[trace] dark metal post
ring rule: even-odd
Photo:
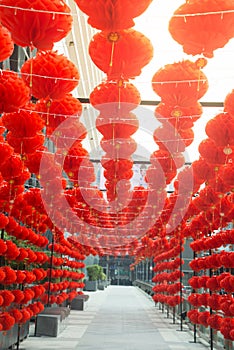
[[[210,349],[213,350],[214,346],[213,348],[213,329],[214,328],[210,327]],[[209,277],[212,277],[213,274],[211,269],[209,269]],[[209,254],[211,255],[212,254],[212,250],[209,250]],[[212,316],[212,308],[210,308],[210,313]],[[210,295],[212,295],[212,293],[210,290]]]
[[[182,285],[182,272],[183,274],[182,269],[182,243],[181,232],[180,234],[180,331],[183,331],[183,309],[182,311],[183,302]]]
[[[49,273],[48,294],[47,303],[47,307],[50,306],[50,300],[51,288],[52,272],[53,264],[54,248],[54,235],[52,231],[52,239],[51,244],[52,244],[50,260],[50,265],[49,269],[50,269]]]

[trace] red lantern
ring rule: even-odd
[[[14,44],[11,38],[11,36],[8,30],[2,26],[0,24],[0,62],[1,62],[5,60],[9,57],[10,57],[13,52],[14,48]]]
[[[24,297],[21,302],[22,304],[26,304],[31,300],[32,300],[35,294],[34,291],[29,288],[27,289],[26,289],[23,291]]]
[[[121,179],[125,179],[129,180],[132,176],[133,175],[132,168],[133,162],[129,160],[121,159],[114,159],[107,162],[102,162],[103,167],[107,170],[104,171],[104,176],[107,180],[111,181],[111,180],[115,181],[116,178],[117,182]]]
[[[213,51],[226,45],[229,40],[234,36],[234,5],[232,0],[212,0],[206,1],[194,0],[190,0],[179,7],[175,12],[169,24],[169,30],[174,40],[181,44],[185,53],[194,55],[201,54],[209,58],[213,57]]]
[[[15,259],[19,256],[20,252],[16,244],[11,241],[7,240],[9,241],[6,241],[7,248],[7,252],[5,254],[6,259],[11,260],[17,260]],[[15,271],[11,269],[6,269],[5,272],[5,274],[7,270],[7,274],[4,282],[8,284],[11,284],[8,282],[12,279],[16,278],[15,273]]]
[[[24,47],[28,46],[35,47],[40,50],[49,50],[53,48],[53,43],[59,41],[67,35],[71,28],[72,22],[72,18],[70,14],[70,8],[61,0],[55,0],[52,2],[48,0],[1,0],[1,8],[0,19],[3,25],[11,32],[14,42],[18,45]]]
[[[91,92],[90,97],[90,103],[104,115],[118,116],[118,117],[123,116],[123,118],[132,110],[136,108],[140,104],[141,98],[139,92],[134,85],[124,81],[120,80],[119,82],[105,82],[99,85]]]
[[[9,146],[9,144],[5,142],[0,142],[0,154],[1,162],[3,163],[11,156],[13,152],[13,148]]]
[[[112,0],[107,2],[106,0],[92,0],[88,1],[82,0],[75,0],[76,4],[79,6],[80,10],[89,16],[88,23],[93,27],[102,30],[111,31],[115,31],[132,27],[135,25],[132,19],[138,16],[146,10],[152,0],[141,0],[140,2],[137,0]]]
[[[4,301],[3,302],[2,307],[6,307],[10,306],[12,302],[13,302],[15,298],[12,292],[8,290],[2,290],[4,291],[0,291],[0,295],[2,296]]]
[[[151,61],[153,54],[153,49],[149,39],[144,36],[143,34],[132,29],[124,30],[115,33],[103,32],[95,34],[89,46],[89,53],[91,58],[97,67],[107,74],[109,80],[127,80],[135,77],[141,74],[141,69]]]
[[[139,122],[137,118],[134,113],[128,113],[124,118],[120,116],[121,117],[114,116],[112,119],[112,116],[100,114],[97,118],[96,121],[96,126],[98,130],[103,135],[105,139],[124,139],[129,137],[137,131],[139,126]]]
[[[8,217],[1,213],[0,214],[0,229],[2,229],[6,227],[6,226],[9,222],[9,221]],[[0,256],[1,254],[2,249],[0,247]]]
[[[15,322],[15,323],[19,323],[23,316],[22,315],[21,311],[18,309],[11,309],[9,313],[13,318],[14,316]]]
[[[28,321],[31,317],[31,315],[29,311],[25,308],[23,309],[21,309],[22,317],[21,322],[22,324]]]
[[[230,115],[227,113],[221,113],[217,115],[217,116],[207,122],[205,129],[207,136],[213,140],[217,146],[223,146],[221,147],[230,146],[234,146],[234,117]]]
[[[28,257],[28,253],[25,248],[19,248],[20,253],[17,257],[16,260],[18,261],[22,261]]]
[[[21,69],[22,78],[23,78],[27,85],[31,87],[33,97],[38,98],[38,99],[45,98],[57,99],[64,98],[65,95],[70,92],[78,85],[79,75],[76,66],[69,60],[63,55],[60,55],[55,52],[47,51],[49,52],[39,52],[35,57],[28,60],[24,63]]]
[[[161,150],[164,150],[171,153],[172,154],[180,152],[184,152],[186,147],[190,145],[193,142],[194,136],[193,130],[191,129],[182,130],[178,131],[172,127],[168,122],[167,124],[163,124],[163,125],[156,129],[153,135],[155,141],[158,145]]]
[[[202,113],[202,108],[201,104],[197,102],[196,104],[189,106],[184,107],[182,106],[171,106],[167,104],[160,102],[162,103],[159,103],[155,110],[155,115],[157,119],[158,120],[163,123],[165,119],[173,125],[173,127],[177,129],[177,130],[186,129],[193,127],[194,122],[199,119]]]
[[[36,153],[32,153],[25,155],[25,164],[28,168],[31,173],[38,174],[40,169],[41,159],[45,156],[46,152],[50,153],[49,152],[45,147],[41,147],[34,152]]]
[[[7,331],[11,329],[14,325],[15,324],[15,320],[14,317],[13,317],[7,312],[2,312],[4,313],[0,313],[0,324],[2,327],[1,331]]]
[[[23,291],[22,291],[18,289],[14,290],[12,290],[12,294],[13,294],[15,298],[14,299],[14,303],[19,304],[20,304],[24,297],[24,295]]]
[[[198,317],[198,321],[200,325],[201,323],[204,327],[208,327],[208,320],[210,316],[210,312],[208,311],[203,311],[205,312],[200,312]]]
[[[234,188],[234,167],[232,163],[227,163],[229,164],[225,164],[221,169],[220,174],[224,183],[231,189]]]
[[[4,179],[6,180],[10,180],[15,177],[20,176],[23,170],[23,165],[21,160],[19,156],[13,154],[11,157],[9,157],[7,161],[0,166],[0,170]]]
[[[102,163],[107,162],[112,159],[127,159],[136,151],[137,145],[135,141],[131,138],[123,139],[113,139],[107,140],[104,138],[102,138],[100,144],[102,148],[106,153],[106,155],[102,157]]]
[[[202,158],[198,159],[200,160],[195,161],[192,163],[193,173],[196,180],[196,181],[200,181],[202,183],[214,178],[215,178],[215,166],[213,166],[213,167],[209,164]]]
[[[6,113],[15,111],[19,108],[23,106],[29,101],[30,97],[29,93],[31,92],[24,82],[18,75],[17,73],[10,71],[0,71],[0,97],[1,95],[0,104],[0,113],[6,112]]]
[[[9,144],[14,148],[15,152],[15,153],[24,154],[33,153],[43,145],[45,137],[42,133],[36,135],[32,137],[26,137],[22,138],[13,136],[14,135],[10,132],[9,131],[6,138]]]
[[[207,79],[205,75],[200,69],[206,64],[201,65],[199,60],[194,63],[188,60],[184,60],[184,61],[176,63],[166,65],[157,72],[154,75],[152,79],[152,87],[156,94],[158,94],[161,98],[162,102],[170,106],[176,107],[178,106],[189,107],[195,105],[197,105],[197,101],[207,92],[208,88],[208,83]]]
[[[234,156],[232,147],[218,147],[212,139],[209,138],[204,140],[200,143],[198,150],[202,157],[209,163],[217,165],[221,165],[226,163],[230,160],[231,161],[232,160]]]
[[[18,270],[16,272],[16,283],[20,284],[23,283],[26,277],[26,275],[24,271]]]
[[[81,143],[86,136],[87,132],[85,127],[80,121],[75,118],[69,118],[64,123],[59,126],[57,130],[54,130],[54,127],[48,128],[47,126],[47,135],[53,132],[54,133],[50,136],[50,140],[52,140],[57,148],[61,148],[66,150],[72,148],[70,147],[75,147],[76,142],[77,143]],[[56,156],[56,160],[59,159],[59,156]]]
[[[234,116],[234,90],[231,90],[233,91],[229,93],[226,97],[224,103],[224,111],[225,111],[231,115],[233,118]]]
[[[35,107],[44,121],[45,125],[53,130],[57,128],[60,124],[64,122],[68,116],[72,116],[72,118],[79,117],[82,112],[82,105],[78,99],[74,97],[70,94],[66,94],[64,98],[57,100],[52,101],[45,99],[40,100],[37,102]]]
[[[63,167],[64,169],[67,173],[72,172],[78,170],[84,159],[87,158],[88,154],[88,153],[82,146],[79,142],[77,142],[69,149],[68,153],[65,158]]]
[[[224,319],[220,316],[216,314],[214,315],[210,315],[207,320],[208,325],[212,328],[216,330],[220,330],[221,325],[222,323],[222,319]]]
[[[13,136],[20,138],[26,137],[30,137],[35,136],[35,134],[43,129],[44,125],[43,121],[37,113],[33,111],[25,110],[20,110],[20,111],[13,113],[8,113],[3,115],[2,118],[2,122],[5,127],[12,132]]]

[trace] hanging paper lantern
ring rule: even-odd
[[[226,146],[228,147],[220,147],[216,146],[216,143],[211,139],[210,138],[203,140],[199,145],[199,149],[198,147],[199,152],[204,159],[209,163],[213,164],[220,165],[227,163],[227,162],[232,160],[234,155],[232,147]]]
[[[43,129],[44,125],[43,121],[37,113],[33,111],[25,110],[21,110],[14,113],[11,113],[3,114],[2,118],[2,122],[5,127],[12,132],[13,136],[20,138],[23,137],[30,137],[35,136],[35,134]]]
[[[24,297],[21,302],[22,304],[26,304],[31,300],[32,300],[35,294],[29,287],[28,289],[26,289],[23,291]]]
[[[106,153],[106,155],[102,157],[102,162],[107,162],[111,159],[117,159],[121,158],[122,159],[127,159],[136,151],[137,145],[133,138],[119,139],[108,139],[102,138],[100,142],[100,145],[102,148]]]
[[[14,325],[15,324],[15,320],[14,317],[11,316],[10,313],[6,312],[2,312],[4,313],[0,313],[0,323],[2,327],[1,331],[7,331],[11,329]]]
[[[45,154],[50,152],[45,147],[41,147],[36,150],[35,153],[26,154],[25,157],[25,164],[28,168],[30,172],[35,174],[39,174],[40,167],[42,156],[44,159]]]
[[[18,261],[22,261],[28,257],[28,252],[23,248],[19,248],[20,253],[17,257],[16,260]]]
[[[11,36],[8,30],[2,26],[0,24],[0,62],[1,62],[5,60],[9,57],[10,57],[13,52],[14,48],[14,44],[11,38]]]
[[[54,130],[62,123],[66,120],[68,116],[72,116],[74,119],[80,116],[82,112],[82,105],[78,99],[74,97],[70,94],[66,94],[65,97],[58,100],[53,100],[53,101],[46,99],[42,99],[37,102],[35,107],[44,121],[45,125]]]
[[[6,160],[0,167],[0,170],[4,179],[6,180],[10,180],[15,177],[20,176],[23,170],[23,165],[21,160],[19,156],[13,154],[13,155]]]
[[[16,244],[10,241],[6,241],[7,247],[7,252],[5,254],[6,259],[10,260],[14,260],[19,256],[20,252]],[[10,270],[8,269],[9,274],[12,275],[12,279],[14,275],[14,279],[15,278],[15,274],[14,270]],[[8,281],[8,276],[6,276],[5,283],[7,279]],[[9,283],[9,281],[6,282]]]
[[[80,165],[78,170],[76,171],[68,171],[68,175],[70,180],[73,181],[74,185],[78,185],[85,188],[91,183],[95,181],[95,175],[94,166],[92,162],[87,158],[83,158],[82,162]]]
[[[95,65],[105,73],[106,73],[109,80],[113,79],[116,80],[127,80],[135,77],[141,74],[141,69],[151,61],[153,54],[153,49],[149,39],[143,35],[143,34],[132,29],[124,30],[114,33],[102,32],[95,34],[89,46],[89,54]]]
[[[2,163],[3,163],[11,156],[13,152],[13,148],[5,142],[0,142],[0,158]]]
[[[207,320],[208,325],[212,328],[216,330],[220,330],[220,329],[222,322],[223,318],[220,316],[216,314],[212,314],[214,315],[210,315]]]
[[[156,129],[153,135],[155,141],[161,150],[164,150],[171,153],[172,154],[180,152],[184,152],[186,147],[190,145],[193,142],[194,136],[193,130],[191,129],[182,130],[178,131],[173,128],[168,122],[167,124],[163,124],[163,125]]]
[[[20,310],[18,309],[11,309],[9,313],[15,320],[15,323],[19,323],[22,318],[22,314]]]
[[[134,85],[124,81],[120,80],[119,82],[105,82],[99,85],[91,92],[90,97],[90,102],[92,106],[99,110],[102,114],[114,116],[126,116],[130,111],[134,109],[140,104],[141,98],[139,92]]]
[[[198,120],[201,117],[202,113],[202,108],[201,104],[197,102],[196,104],[189,106],[183,107],[185,106],[171,106],[167,104],[160,102],[162,103],[159,103],[155,110],[155,115],[158,121],[164,123],[165,119],[173,125],[177,130],[186,129],[193,127],[194,122]]]
[[[234,167],[232,163],[228,163],[223,166],[220,172],[220,174],[224,182],[228,187],[230,189],[232,189],[234,186]]]
[[[198,160],[193,162],[192,164],[193,172],[195,179],[201,182],[201,183],[206,182],[211,179],[215,178],[215,166],[213,166],[213,167],[209,164],[202,158],[201,158]]]
[[[224,103],[224,111],[228,113],[233,117],[234,117],[234,90],[232,90],[226,97]]]
[[[204,208],[206,208],[208,209],[215,205],[219,203],[221,199],[219,194],[214,191],[210,186],[207,186],[199,192],[199,196],[196,197],[193,202],[195,206],[197,206],[200,210],[204,210]]]
[[[41,133],[36,135],[32,137],[26,137],[22,138],[13,136],[12,132],[9,132],[6,138],[8,142],[14,149],[15,153],[24,154],[33,153],[39,148],[43,145],[45,139],[44,134]]]
[[[139,126],[139,122],[138,119],[135,114],[131,113],[128,113],[124,118],[120,116],[121,117],[113,117],[108,115],[108,116],[100,114],[97,118],[96,121],[96,126],[98,130],[103,135],[105,139],[114,139],[112,138],[119,139],[124,139],[129,137],[137,131]]]
[[[193,169],[191,166],[187,166],[181,170],[178,174],[177,178],[174,183],[174,185],[175,191],[182,195],[186,198],[186,197],[190,199],[190,196],[198,191],[200,186],[200,183],[196,181],[196,178],[194,178]]]
[[[0,229],[2,229],[6,227],[6,226],[9,222],[9,221],[8,217],[1,213],[0,214]]]
[[[47,127],[47,135],[53,132],[53,133],[50,137],[50,138],[54,143],[56,148],[69,149],[75,145],[77,143],[81,143],[85,138],[87,134],[87,131],[85,127],[80,121],[75,118],[69,118],[64,123],[60,125],[58,129],[56,130],[55,131],[53,127]],[[60,156],[56,156],[56,160],[58,161],[59,157]]]
[[[69,150],[67,155],[66,156],[64,161],[63,168],[67,173],[72,172],[78,170],[84,158],[87,158],[88,154],[88,153],[82,146],[79,142],[76,142]]]
[[[152,79],[152,87],[155,93],[161,97],[161,101],[166,104],[172,106],[177,107],[189,107],[195,105],[197,106],[197,101],[207,92],[208,88],[208,83],[207,78],[201,69],[207,62],[201,62],[201,60],[197,60],[195,63],[188,60],[183,61],[166,65],[155,73]]]
[[[57,99],[64,98],[65,95],[70,92],[78,85],[79,75],[76,66],[69,60],[63,55],[60,55],[55,52],[47,51],[49,52],[38,52],[36,56],[26,61],[21,68],[22,78],[31,89],[33,96],[38,99],[45,98]]]
[[[48,0],[42,0],[40,1],[36,0],[30,1],[32,0],[1,0],[1,8],[0,19],[3,25],[8,28],[12,35],[12,38],[17,45],[24,47],[28,46],[36,48],[40,50],[48,50],[52,49],[54,43],[59,41],[66,36],[71,29],[72,23],[72,18],[70,12],[70,8],[61,0],[55,0],[52,2]]]
[[[223,146],[221,147],[230,146],[234,146],[234,117],[230,115],[227,113],[220,113],[215,117],[207,122],[205,129],[207,136],[213,140],[217,146]]]
[[[204,1],[196,0],[190,0],[179,7],[175,12],[169,23],[169,30],[174,40],[181,44],[185,53],[194,55],[201,54],[209,58],[213,58],[213,51],[226,45],[229,40],[234,36],[234,5],[232,0],[209,0]]]
[[[96,1],[96,0],[87,1],[83,0],[74,0],[80,9],[82,11],[89,16],[88,23],[93,27],[100,30],[111,31],[115,31],[123,29],[132,28],[135,24],[133,18],[138,16],[146,10],[152,0],[141,0],[140,2],[137,0],[113,0],[109,1],[101,0]]]
[[[29,311],[24,308],[25,309],[21,309],[22,316],[21,323],[23,324],[28,321],[31,317],[31,315]]]
[[[210,312],[208,311],[203,311],[205,312],[200,312],[198,318],[199,325],[200,324],[204,326],[204,327],[208,327],[208,319],[210,316]]]
[[[11,291],[15,298],[14,299],[14,303],[19,304],[20,304],[24,297],[24,295],[23,291],[22,291],[18,289],[14,290]],[[18,281],[17,282],[18,284]]]
[[[123,178],[129,180],[132,176],[133,175],[132,168],[133,163],[131,160],[119,159],[114,159],[107,162],[101,162],[103,167],[107,170],[105,171],[104,172],[104,177],[108,180],[114,179],[118,179],[118,181]]]
[[[8,290],[2,290],[4,291],[0,291],[0,295],[2,296],[4,301],[3,302],[2,307],[8,307],[13,302],[15,298],[12,292]]]
[[[23,106],[29,101],[30,97],[30,91],[24,82],[18,75],[17,73],[10,71],[0,71],[0,113],[6,112],[6,113],[15,111],[19,108]]]

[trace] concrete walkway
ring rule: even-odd
[[[20,349],[25,350],[194,350],[199,350],[210,349],[206,345],[199,343],[194,344],[192,334],[184,327],[185,331],[179,331],[179,323],[174,325],[171,318],[167,318],[154,304],[151,298],[135,287],[119,286],[109,286],[105,291],[89,292],[90,298],[84,311],[71,311],[66,329],[56,338],[40,337],[30,337],[21,344]]]

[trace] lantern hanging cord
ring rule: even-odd
[[[52,11],[44,10],[29,8],[24,8],[16,6],[12,6],[0,4],[0,8],[4,8],[13,9],[16,11],[22,11],[42,13],[56,15],[64,15],[81,16],[85,17],[85,15],[76,13],[66,12]],[[188,17],[202,16],[211,15],[215,15],[219,14],[222,16],[227,13],[234,13],[234,9],[232,10],[233,9],[229,10],[212,11],[192,13],[177,14],[173,14],[172,17],[183,17],[181,18]],[[161,15],[157,16],[160,17],[161,17]]]

